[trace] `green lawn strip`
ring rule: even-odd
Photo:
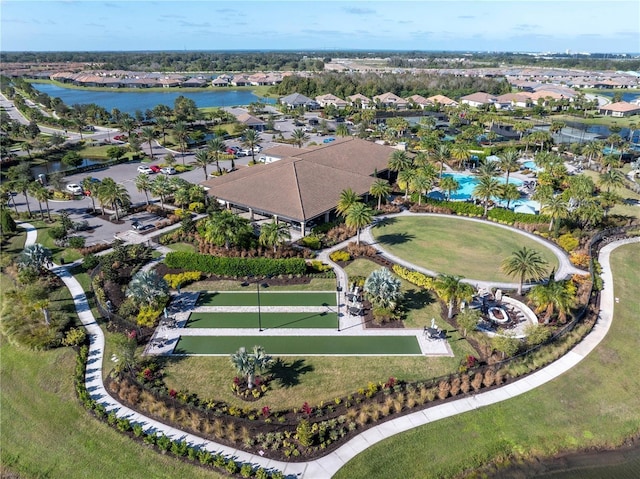
[[[75,354],[69,347],[41,353],[17,349],[3,340],[0,395],[2,410],[0,417],[0,429],[2,433],[2,446],[0,453],[3,475],[10,472],[25,478],[111,479],[118,477],[180,477],[218,479],[226,476],[189,465],[168,455],[159,454],[91,417],[79,403],[75,395],[73,385],[73,373],[75,362]]]
[[[187,291],[246,291],[247,287],[242,285],[243,282],[239,280],[202,280],[182,288],[182,290]],[[333,291],[336,287],[336,280],[332,278],[312,278],[309,283],[285,285],[269,285],[269,291]]]
[[[196,252],[196,247],[193,245],[189,243],[172,243],[167,245],[167,247],[174,251],[181,252]]]
[[[412,336],[386,336],[364,337],[346,336],[342,337],[328,336],[306,336],[300,337],[270,336],[181,336],[174,350],[174,354],[231,354],[237,351],[241,346],[249,350],[255,345],[263,346],[270,355],[310,355],[314,354],[325,355],[335,354],[350,355],[384,355],[388,354],[405,355],[422,354],[416,338]]]
[[[635,372],[640,356],[640,321],[640,307],[637,301],[636,286],[640,280],[635,260],[640,254],[640,244],[619,247],[612,255],[615,295],[620,301],[616,304],[613,324],[604,341],[581,363],[553,381],[525,394],[501,403],[433,423],[390,438],[364,451],[337,473],[336,479],[374,477],[378,472],[392,470],[397,477],[445,478],[453,477],[493,460],[498,460],[513,456],[528,458],[549,457],[561,452],[589,448],[620,446],[627,438],[640,433],[640,419],[637,413],[640,409],[640,376]]]
[[[63,258],[66,263],[72,262],[78,259],[82,258],[82,256],[78,250],[71,248],[63,248],[56,245],[53,238],[49,235],[48,231],[51,226],[56,226],[60,223],[56,223],[52,225],[45,223],[39,220],[34,220],[29,222],[37,229],[37,242],[50,249],[52,254],[54,263],[61,264]]]
[[[260,321],[263,329],[291,328],[337,328],[337,313],[301,312],[276,313],[270,312],[262,312],[260,315]],[[243,312],[239,313],[217,312],[196,312],[191,314],[186,326],[188,328],[258,328],[259,324],[258,312]]]
[[[260,306],[336,306],[337,297],[335,292],[315,292],[303,293],[269,292],[260,290],[259,296]],[[198,306],[258,306],[258,295],[256,291],[236,292],[231,293],[223,292],[205,292],[201,294],[198,300]]]
[[[640,208],[633,202],[640,201],[640,195],[625,187],[621,187],[617,188],[612,188],[613,192],[622,198],[623,203],[618,203],[610,210],[608,214],[612,214],[637,218],[640,218]],[[591,177],[596,184],[599,182],[600,173],[586,169],[582,174]]]
[[[469,221],[455,217],[447,218],[431,216],[415,216],[411,217],[398,217],[373,229],[373,234],[380,246],[389,252],[418,266],[440,273],[454,274],[472,279],[509,282],[516,281],[500,272],[501,261],[523,246],[539,251],[543,259],[547,261],[549,270],[558,268],[558,261],[550,249],[523,235],[488,224]]]
[[[12,256],[19,255],[23,251],[26,239],[26,232],[23,228],[18,228],[15,234],[5,234],[2,238],[1,243],[1,247],[0,251],[4,254]]]

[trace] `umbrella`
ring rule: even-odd
[[[517,213],[533,214],[537,214],[536,210],[531,206],[529,205],[524,204],[517,206],[514,208],[514,212]]]

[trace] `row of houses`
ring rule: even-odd
[[[406,98],[402,98],[392,92],[388,92],[371,98],[361,94],[355,94],[342,99],[332,94],[319,95],[313,99],[299,93],[294,93],[281,98],[279,102],[292,109],[300,107],[311,109],[324,108],[328,106],[333,106],[340,109],[350,106],[362,109],[387,108],[393,108],[399,110],[404,110],[412,108],[424,108],[436,105],[447,106],[457,106],[459,103],[443,95],[437,95],[426,98],[419,95],[414,95]]]

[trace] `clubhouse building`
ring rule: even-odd
[[[366,196],[377,177],[388,177],[388,162],[395,148],[352,137],[312,147],[301,148],[285,145],[266,150],[261,153],[271,159],[270,163],[251,166],[218,177],[214,177],[202,183],[210,195],[229,208],[250,213],[251,217],[255,214],[275,218],[289,223],[292,228],[300,230],[304,236],[313,225],[329,221],[335,217],[335,211],[341,192],[350,188],[360,196]]]

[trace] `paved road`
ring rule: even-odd
[[[118,417],[125,418],[139,424],[147,431],[164,434],[173,439],[177,439],[236,460],[269,469],[274,468],[280,470],[285,474],[302,479],[329,479],[348,462],[366,449],[393,435],[424,425],[516,397],[549,382],[573,368],[597,347],[606,335],[612,322],[615,304],[612,273],[609,262],[609,255],[616,248],[624,244],[640,243],[640,237],[608,244],[600,252],[599,261],[602,266],[603,287],[600,304],[601,310],[596,324],[588,336],[564,356],[543,369],[510,384],[479,394],[452,401],[391,420],[371,428],[358,435],[333,452],[317,460],[297,463],[287,463],[269,459],[207,440],[161,423],[126,407],[109,395],[104,386],[102,376],[105,347],[105,337],[92,314],[85,294],[81,286],[65,267],[54,265],[51,270],[59,276],[71,292],[79,318],[87,330],[90,341],[89,356],[93,361],[88,365],[85,380],[86,386],[92,398],[104,405],[108,411],[115,411]],[[27,230],[27,245],[35,242],[37,235],[32,225],[23,222],[20,226]]]

